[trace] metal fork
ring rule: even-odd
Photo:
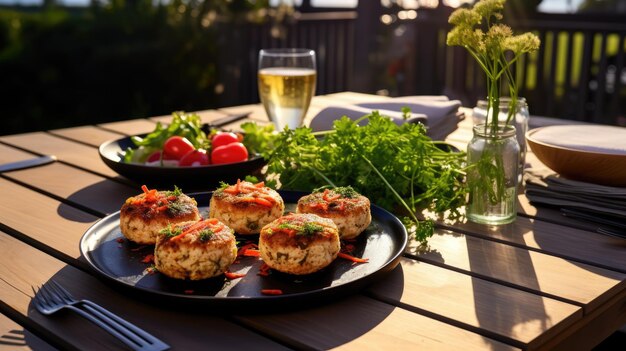
[[[77,300],[65,289],[56,282],[52,281],[49,284],[41,286],[36,292],[33,287],[34,297],[33,302],[38,311],[46,315],[52,314],[62,309],[70,309],[104,329],[129,347],[134,350],[149,351],[168,350],[169,346],[160,340],[102,307],[88,300]],[[84,307],[84,310],[78,307]]]

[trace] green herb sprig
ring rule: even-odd
[[[420,223],[417,211],[427,207],[437,213],[443,213],[450,210],[449,218],[457,218],[461,215],[458,208],[465,204],[467,189],[463,182],[465,153],[444,151],[427,136],[423,125],[408,123],[398,126],[389,118],[375,111],[361,119],[368,119],[368,124],[359,127],[360,120],[353,121],[345,117],[335,121],[332,130],[314,133],[310,128],[303,127],[292,130],[284,130],[277,134],[262,134],[268,147],[262,155],[268,162],[267,175],[278,177],[281,188],[310,191],[321,186],[351,186],[358,192],[366,196],[374,203],[397,213],[401,212],[406,215],[405,224],[420,242],[424,242],[433,234],[433,224]],[[254,124],[248,124],[249,130],[255,129]]]

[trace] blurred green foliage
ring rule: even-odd
[[[112,0],[104,5],[94,1],[90,7],[80,9],[51,6],[35,11],[22,11],[14,9],[0,9],[0,115],[3,123],[0,134],[10,134],[34,130],[41,130],[166,114],[176,110],[197,110],[215,107],[218,99],[215,89],[219,79],[217,63],[219,51],[215,40],[220,34],[219,22],[250,21],[250,14],[268,7],[268,1],[230,0],[173,0],[167,4],[153,5],[152,0]]]

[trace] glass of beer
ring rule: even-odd
[[[269,118],[280,132],[286,127],[293,129],[301,126],[315,91],[316,81],[316,66],[315,51],[308,49],[261,49],[259,55],[258,80],[259,96]]]

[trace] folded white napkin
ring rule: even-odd
[[[337,106],[326,107],[311,120],[310,127],[315,131],[331,129],[334,120],[339,119],[343,116],[355,120],[377,109],[383,115],[390,117],[397,124],[422,122],[427,128],[427,133],[432,139],[441,140],[457,128],[458,122],[464,118],[463,114],[457,113],[461,104],[459,100],[450,100],[444,96],[405,96],[378,102],[366,103],[360,103],[355,105]],[[410,117],[404,121],[402,110],[405,106],[411,110]],[[368,122],[363,120],[362,125]]]

